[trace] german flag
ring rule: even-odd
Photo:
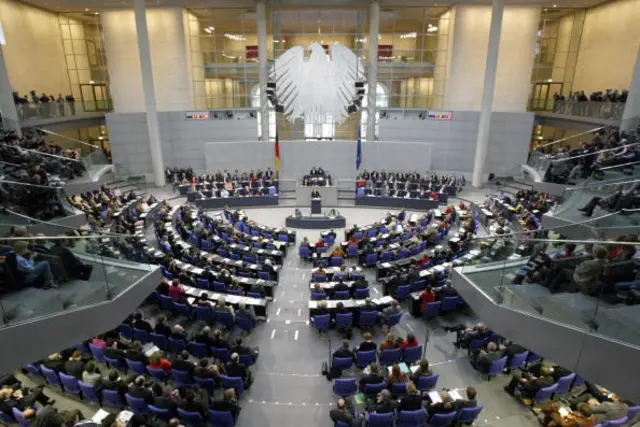
[[[276,132],[275,147],[275,166],[276,176],[279,177],[280,167],[280,151],[278,134]]]

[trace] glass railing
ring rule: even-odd
[[[625,103],[620,102],[598,101],[581,101],[561,100],[551,101],[541,104],[534,99],[534,105],[539,106],[541,105],[545,108],[535,108],[536,112],[542,110],[564,115],[588,117],[600,118],[612,120],[621,120],[625,105]]]
[[[531,249],[525,256],[475,265],[467,264],[459,269],[492,301],[506,308],[536,316],[588,332],[602,335],[608,338],[640,346],[640,305],[634,305],[640,301],[625,283],[634,280],[632,256],[636,249],[634,244],[611,241],[530,239],[526,243],[522,240],[513,242],[516,247],[528,245]],[[591,254],[604,250],[604,260],[593,261]],[[591,269],[578,267],[585,262],[599,266]],[[565,244],[575,245],[572,254],[566,253]],[[617,258],[607,259],[607,251],[618,253]],[[594,271],[602,274],[588,275],[580,271]]]
[[[137,194],[145,194],[148,188],[148,184],[145,175],[120,165],[114,165],[113,173],[116,179],[108,185],[122,186],[135,190]]]
[[[60,236],[32,236],[6,237],[0,239],[0,259],[3,270],[1,284],[3,293],[0,297],[0,327],[8,326],[42,317],[97,304],[114,298],[157,267],[151,265],[137,262],[136,253],[142,253],[141,245],[135,236],[98,235],[94,234],[78,236],[76,231],[70,231],[60,227]]]
[[[71,102],[67,101],[62,102],[36,103],[31,102],[24,104],[17,104],[16,107],[19,120],[26,121],[35,119],[58,118],[110,111],[112,110],[112,104],[111,100],[99,100],[95,101],[75,101]]]
[[[71,203],[63,187],[43,186],[14,181],[9,178],[3,178],[0,182],[0,192],[2,192],[2,207],[5,212],[0,218],[0,225],[4,221],[17,215],[23,215],[31,219],[48,221],[66,217],[78,213]]]

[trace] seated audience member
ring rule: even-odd
[[[628,406],[622,398],[614,393],[609,396],[609,401],[599,402],[594,399],[587,402],[591,407],[592,412],[595,416],[597,424],[621,418],[627,414]]]
[[[431,286],[427,286],[427,287],[419,296],[421,311],[425,311],[426,310],[429,303],[436,302],[436,295],[433,291]]]
[[[178,408],[186,411],[199,413],[203,417],[207,416],[207,411],[208,407],[206,398],[203,399],[202,396],[196,396],[196,392],[192,389],[185,389],[183,397],[178,404]],[[201,390],[202,394],[206,394],[207,391]]]
[[[107,358],[119,360],[123,362],[126,356],[124,350],[119,347],[121,345],[117,342],[110,338],[106,340],[105,355]]]
[[[504,388],[509,394],[514,395],[518,384],[520,384],[520,390],[523,396],[527,398],[531,398],[541,389],[552,385],[554,382],[552,375],[553,369],[547,366],[540,367],[540,376],[538,377],[534,376],[531,372],[523,371],[524,372],[515,371],[509,384]]]
[[[360,343],[356,350],[357,351],[361,351],[363,352],[368,351],[372,351],[377,349],[377,345],[372,341],[372,336],[370,332],[364,332],[363,337],[364,341]]]
[[[204,326],[200,332],[194,335],[194,340],[195,342],[200,344],[204,344],[208,347],[212,345],[211,329],[210,326]]]
[[[442,397],[442,401],[437,403],[432,403],[427,406],[427,412],[431,418],[434,414],[447,414],[456,411],[456,406],[451,395],[447,392],[445,392]]]
[[[364,375],[360,378],[359,385],[359,390],[363,393],[365,385],[370,384],[378,384],[386,382],[384,377],[379,373],[380,369],[376,363],[369,364],[369,373]]]
[[[239,359],[239,355],[236,353],[232,353],[230,358],[225,367],[226,372],[227,376],[234,377],[239,377],[243,379],[245,389],[249,389],[253,381],[252,377],[251,372],[244,364],[240,363]]]
[[[173,414],[175,413],[178,407],[178,400],[173,392],[169,393],[166,393],[162,386],[156,382],[152,384],[151,389],[153,396],[153,406],[161,409],[165,409],[169,411]]]
[[[238,353],[239,355],[248,354],[252,355],[254,361],[257,359],[259,352],[257,348],[251,348],[244,343],[244,339],[242,337],[238,337],[235,341],[235,345],[229,349],[231,353]]]
[[[213,364],[206,358],[202,358],[198,363],[198,366],[193,370],[193,375],[198,378],[213,379],[217,381],[220,379],[220,373],[219,369],[217,365]]]
[[[149,367],[153,369],[163,369],[166,374],[170,374],[171,369],[172,365],[165,357],[164,359],[162,352],[156,350],[149,359]]]
[[[577,410],[569,413],[564,419],[564,425],[569,425],[577,427],[595,427],[597,423],[595,415],[593,415],[592,409],[588,404],[583,402],[578,405]],[[545,427],[559,427],[557,423],[552,419],[552,414],[558,413],[559,409],[558,404],[550,400],[541,410],[544,415],[542,423]]]
[[[422,408],[422,398],[415,386],[412,382],[408,382],[406,386],[406,395],[403,397],[401,399],[397,409],[399,411],[413,411],[418,410]]]
[[[371,413],[373,412],[381,414],[390,413],[395,413],[398,405],[397,401],[393,399],[391,394],[389,390],[383,389],[379,394],[375,400],[369,399],[366,404],[366,408],[367,412]]]
[[[120,394],[121,398],[123,398],[128,389],[127,382],[121,378],[119,373],[115,370],[111,370],[106,378],[101,381],[101,386],[102,390],[109,390],[116,391]]]
[[[478,352],[477,356],[473,362],[474,366],[482,373],[484,374],[488,373],[492,363],[498,360],[502,357],[502,353],[500,352],[496,343],[492,342],[488,343],[486,351],[482,350]]]
[[[399,346],[402,350],[404,350],[408,348],[416,347],[419,345],[414,335],[412,334],[407,334],[407,336],[406,340],[401,342]]]
[[[86,363],[83,373],[82,371],[82,380],[85,384],[92,385],[96,386],[97,389],[100,385],[101,379],[101,375],[96,365],[95,361],[91,360]]]
[[[227,412],[231,412],[234,420],[236,421],[241,409],[238,404],[236,395],[234,389],[226,389],[223,394],[223,399],[218,399],[213,401],[210,407],[213,411]]]
[[[339,422],[337,421],[343,422],[353,427],[356,427],[355,411],[351,403],[343,398],[339,398],[336,403],[336,407],[330,410],[330,414],[331,420],[335,423]]]
[[[230,312],[235,319],[235,313],[234,308],[230,305],[226,305],[226,301],[224,296],[220,296],[218,300],[218,302],[216,306],[216,311],[225,312]]]
[[[184,329],[181,325],[177,324],[173,326],[173,329],[170,338],[177,340],[187,341],[187,335],[184,331]]]
[[[132,325],[134,327],[132,328],[143,330],[149,333],[153,333],[153,330],[150,323],[144,319],[141,313],[137,312],[138,313],[135,313],[133,317],[134,321]]]
[[[398,347],[398,343],[397,342],[394,334],[392,333],[388,333],[386,339],[380,344],[379,351],[381,352],[385,350],[393,349]]]
[[[448,332],[456,331],[456,340],[454,343],[455,347],[464,348],[468,347],[469,343],[474,340],[486,338],[488,336],[489,332],[488,328],[483,323],[478,323],[470,328],[466,328],[462,325],[453,328],[449,328],[445,327],[445,331],[450,331]]]
[[[476,401],[477,392],[475,388],[468,386],[465,390],[466,398],[460,399],[455,401],[454,404],[455,407],[458,411],[465,408],[470,408],[477,407],[477,399]]]
[[[395,363],[392,367],[391,372],[388,377],[387,382],[387,383],[389,387],[393,384],[398,383],[404,383],[408,382],[408,378],[406,374],[402,372],[399,365]]]
[[[432,371],[429,366],[429,363],[427,359],[422,359],[419,363],[418,370],[417,368],[415,372],[413,372],[411,376],[411,380],[416,383],[417,383],[420,377],[429,377],[433,375]]]
[[[177,302],[181,301],[184,297],[184,292],[185,294],[184,288],[181,286],[178,278],[174,278],[169,288],[169,295],[172,299],[172,300]]]
[[[393,300],[390,306],[386,308],[382,311],[382,322],[386,321],[389,317],[402,311],[401,308],[399,301],[395,300]]]
[[[355,358],[354,354],[350,348],[350,342],[347,340],[343,340],[342,345],[342,346],[333,353],[333,358]]]
[[[82,379],[82,376],[84,369],[85,362],[82,359],[82,354],[80,350],[75,350],[72,354],[68,361],[64,364],[64,371],[69,375],[73,376],[78,379]]]
[[[128,390],[128,394],[134,397],[143,399],[148,404],[153,404],[153,396],[150,390],[145,387],[145,379],[142,375],[138,377],[136,377],[133,383]]]
[[[211,342],[211,346],[217,348],[223,348],[230,349],[230,345],[227,341],[223,339],[223,335],[221,330],[217,329],[215,329],[213,335],[213,339]]]
[[[252,311],[247,309],[246,305],[244,303],[240,303],[238,306],[238,311],[234,314],[236,314],[236,317],[247,318],[251,319],[255,321],[256,319],[255,315]]]
[[[176,370],[188,373],[192,375],[195,367],[194,363],[189,360],[190,355],[187,350],[183,350],[175,356],[171,362],[171,366],[172,370]]]
[[[60,258],[63,268],[69,278],[88,281],[92,273],[93,267],[91,264],[86,264],[76,257],[73,253],[67,246],[67,242],[61,239],[57,239],[50,250],[51,254]]]
[[[597,245],[593,248],[592,255],[594,259],[585,261],[578,265],[574,270],[573,279],[580,288],[583,293],[591,295],[596,294],[599,292],[601,281],[607,261],[607,251],[603,246]]]
[[[22,281],[21,286],[28,286],[43,287],[44,289],[57,288],[54,282],[54,278],[51,269],[50,264],[46,261],[34,261],[35,252],[29,252],[27,241],[17,241],[14,245],[14,250],[16,257],[16,266],[18,273],[22,275]]]
[[[55,401],[45,396],[43,392],[43,386],[39,386],[31,389],[25,388],[18,388],[17,390],[7,387],[0,388],[0,411],[1,411],[8,416],[13,417],[12,408],[16,408],[22,411],[34,406],[36,402],[40,403],[42,405],[48,405],[54,403]]]
[[[139,341],[135,341],[131,343],[128,351],[125,354],[125,358],[129,360],[143,363],[145,366],[149,364],[149,359],[142,351],[142,346]]]
[[[330,255],[332,257],[345,257],[345,254],[340,245],[337,245],[333,250]]]
[[[166,336],[172,335],[171,334],[171,329],[169,325],[167,323],[167,319],[165,315],[162,314],[157,317],[155,326],[154,331],[156,334],[160,334]]]

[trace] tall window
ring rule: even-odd
[[[336,125],[331,115],[327,114],[319,120],[315,120],[305,117],[304,133],[305,139],[309,140],[326,139],[333,139],[335,136],[335,129]]]
[[[363,98],[360,125],[360,135],[362,140],[366,139],[368,115],[368,113],[366,109],[368,104],[368,86],[365,86],[365,94]],[[389,96],[386,88],[382,83],[377,83],[376,92],[376,109],[388,107],[389,105]],[[375,121],[375,136],[378,137],[379,121],[379,112],[376,110]]]
[[[269,141],[275,141],[277,129],[276,124],[276,113],[274,108],[269,104],[269,111],[268,115],[269,125]],[[251,91],[251,106],[254,108],[260,109],[260,89],[259,85],[255,85]],[[262,138],[262,131],[261,122],[262,118],[259,110],[257,114],[258,136],[260,138]]]

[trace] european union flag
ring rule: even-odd
[[[359,126],[358,135],[357,146],[356,163],[356,167],[358,171],[360,167],[362,162],[362,158],[361,133],[360,128]]]

